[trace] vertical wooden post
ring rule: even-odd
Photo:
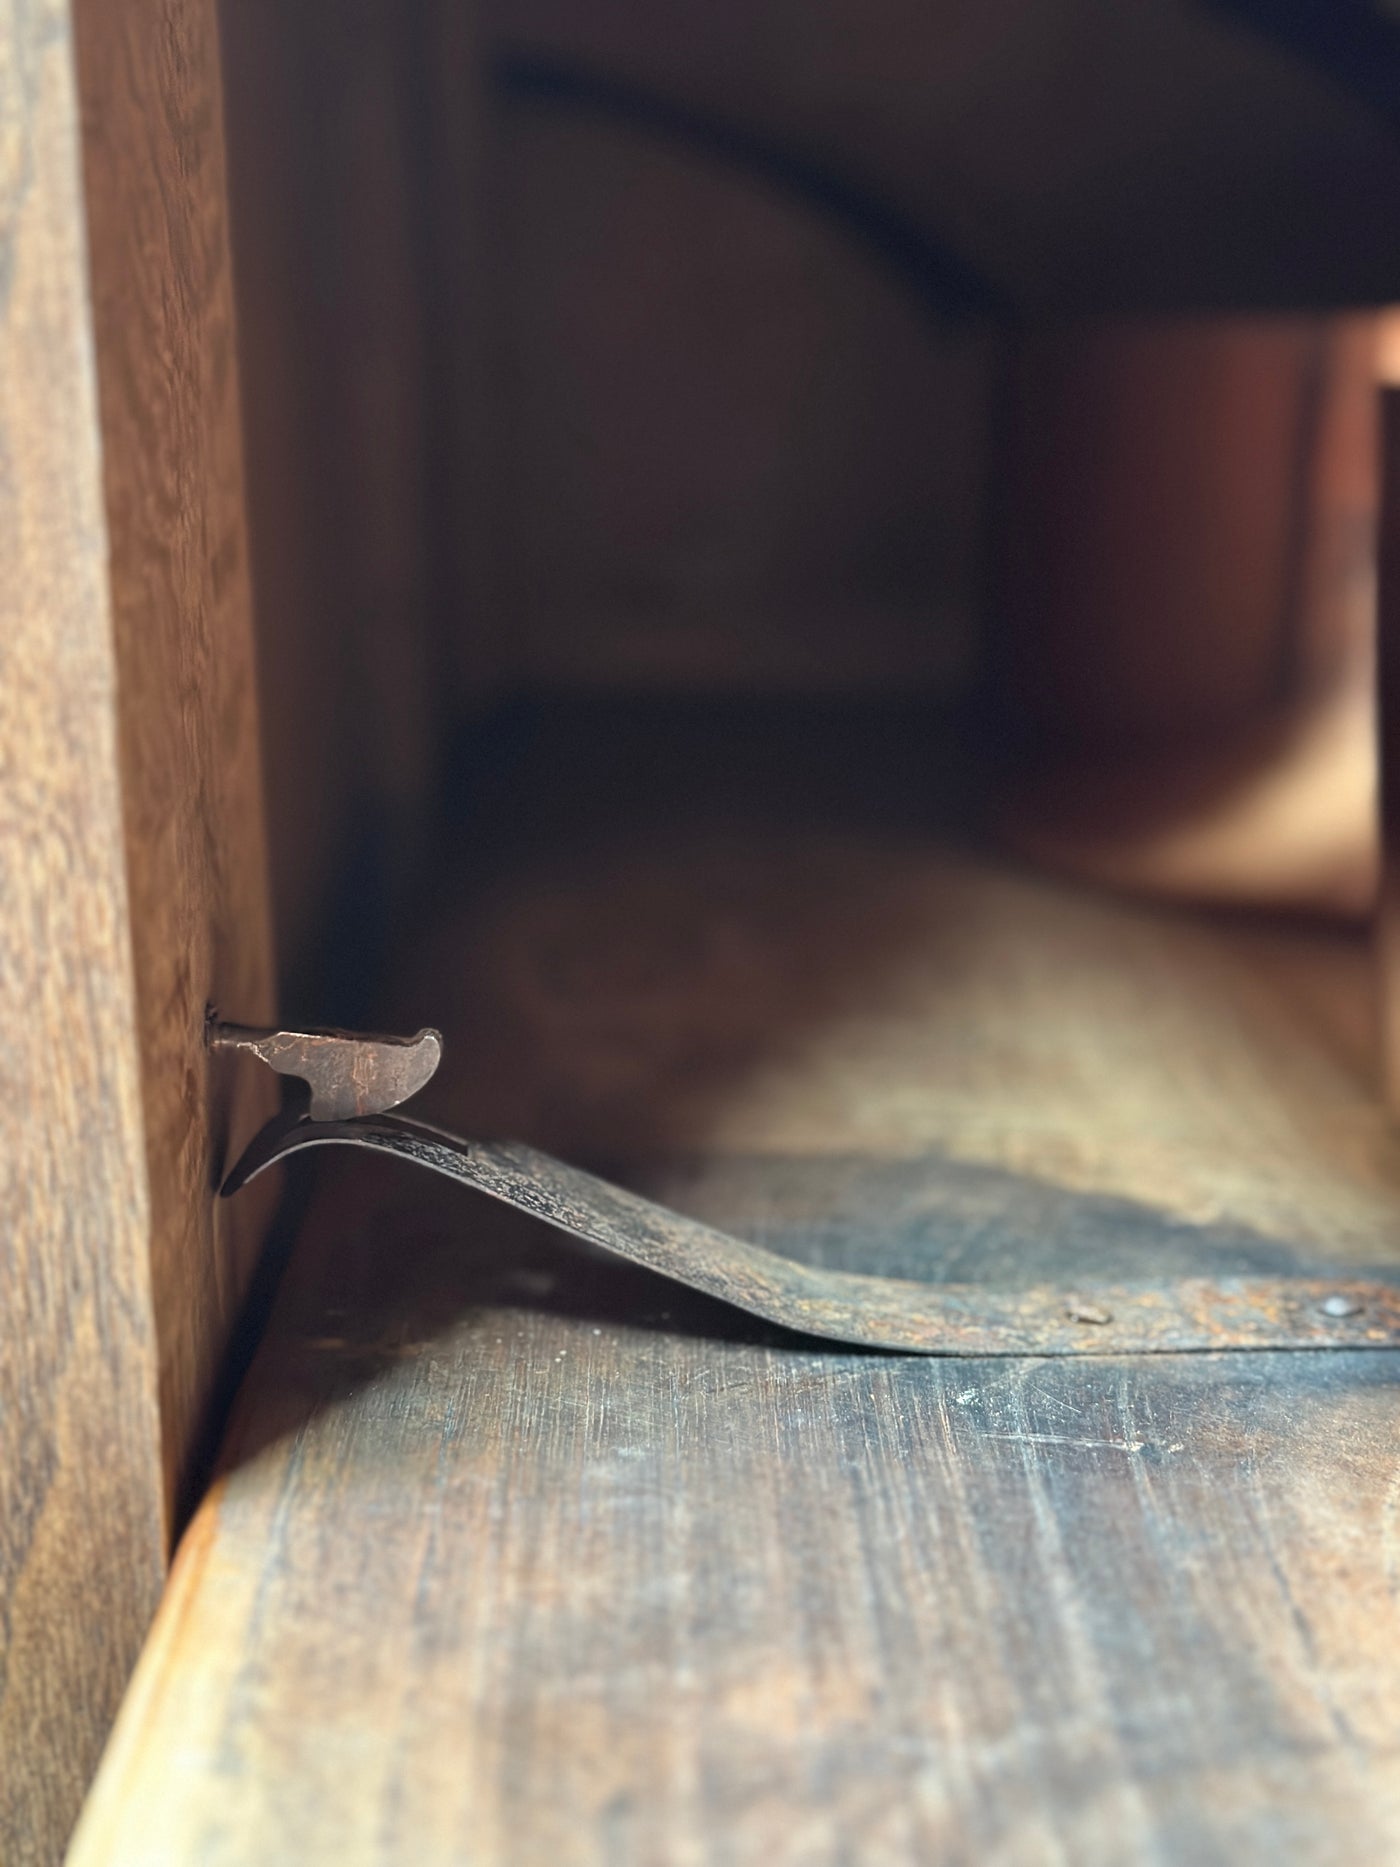
[[[0,1314],[0,1758],[0,1858],[28,1867],[56,1859],[160,1589],[163,1535],[149,1266],[150,1217],[117,758],[115,684],[90,315],[85,276],[76,100],[63,15],[37,5],[9,15],[19,30],[0,56],[0,114],[7,156],[0,173],[0,832]]]
[[[229,1130],[254,1120],[211,1075],[201,1036],[206,998],[243,1017],[268,1015],[271,975],[213,0],[18,0],[0,30],[0,1041],[0,1861],[18,1867],[57,1859],[160,1590],[178,1488],[258,1243],[263,1213],[215,1213],[212,1182]]]

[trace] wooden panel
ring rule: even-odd
[[[1190,899],[1287,906],[1365,917],[1374,902],[1377,863],[1374,701],[1375,322],[1361,317],[1102,325],[1041,333],[1020,344],[1004,455],[999,590],[992,646],[998,700],[1022,746],[1022,768],[1003,802],[1006,832],[1041,862],[1100,881]]]
[[[226,208],[216,20],[212,0],[85,0],[75,10],[105,496],[109,517],[111,602],[119,678],[119,740],[140,1031],[151,1217],[150,1266],[157,1348],[165,1506],[171,1516],[229,1329],[251,1272],[269,1206],[266,1196],[243,1214],[215,1208],[210,1192],[231,1133],[244,1133],[268,1101],[265,1085],[211,1076],[202,1033],[206,1005],[255,1021],[271,1012],[272,980],[234,330]]]
[[[0,1855],[9,1866],[57,1858],[157,1596],[177,1492],[254,1253],[265,1201],[215,1224],[211,1182],[231,1125],[246,1126],[266,1094],[260,1085],[212,1094],[201,1036],[206,996],[267,1009],[269,965],[243,538],[234,356],[223,217],[217,60],[204,0],[12,8],[0,44],[0,694],[0,1007],[5,1029],[0,1194],[7,1217],[0,1257],[0,1523]]]
[[[1109,740],[1180,742],[1223,735],[1293,703],[1310,667],[1299,653],[1300,559],[1308,538],[1310,475],[1329,328],[1315,319],[1218,320],[1157,326],[1113,324],[1033,337],[1018,348],[1013,430],[1005,461],[1007,516],[1000,580],[1008,680],[1020,707],[1044,733]]]
[[[37,6],[10,13],[0,60],[0,612],[0,1094],[0,1313],[6,1319],[0,1365],[0,1804],[0,1857],[18,1867],[49,1867],[69,1828],[159,1592],[164,1542],[147,1257],[149,1215],[115,737],[114,665],[106,582],[106,539],[86,288],[71,49],[61,15]]]
[[[1384,1859],[1400,1848],[1400,1610],[1393,1587],[1395,1354],[1266,1355],[999,1366],[857,1355],[782,1336],[428,1179],[343,1157],[330,1163],[228,1446],[224,1476],[197,1516],[73,1853],[76,1864],[338,1858],[350,1863],[948,1860],[1005,1863]],[[1393,1263],[1400,1157],[1363,1080],[1369,967],[1361,941],[1191,921],[1080,895],[932,839],[912,821],[807,820],[754,776],[777,734],[712,739],[712,769],[673,720],[651,722],[653,759],[595,723],[594,794],[633,774],[614,834],[584,801],[588,760],[559,724],[537,765],[571,778],[532,837],[527,808],[500,815],[475,849],[475,888],[404,974],[400,1007],[439,1005],[450,1047],[436,1115],[571,1143],[687,1209],[796,1254],[894,1274],[1007,1280]],[[708,784],[720,801],[689,819],[665,777],[667,737],[681,783]]]

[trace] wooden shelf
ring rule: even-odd
[[[1400,1846],[1393,1410],[1396,1355],[1348,1352],[991,1363],[856,1354],[788,1338],[412,1172],[344,1156],[323,1167],[277,1311],[231,1428],[223,1474],[195,1520],[73,1854],[75,1862],[502,1862],[1259,1859],[1385,1859]],[[434,1096],[438,1119],[564,1146],[695,1212],[799,1255],[930,1278],[1136,1277],[1199,1268],[1280,1272],[1396,1260],[1400,1162],[1367,1080],[1367,955],[1350,937],[1138,908],[1048,881],[887,815],[882,828],[793,800],[762,817],[658,785],[620,812],[616,787],[581,780],[538,835],[524,813],[469,849],[397,994],[410,1019],[432,1004],[453,1042]],[[544,763],[576,771],[565,733]]]

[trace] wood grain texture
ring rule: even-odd
[[[220,1482],[197,1515],[72,1854],[77,1867],[163,1863],[748,1862],[1371,1862],[1400,1849],[1395,1354],[925,1363],[818,1348],[561,1240],[429,1178],[344,1159],[325,1172],[271,1331],[244,1394]],[[574,778],[541,840],[508,819],[403,989],[449,1006],[436,1118],[572,1142],[684,1210],[798,1257],[931,1279],[1290,1270],[1394,1260],[1400,1153],[1368,1102],[1353,1043],[1367,1016],[1367,957],[1360,941],[1184,919],[1085,896],[913,831],[756,822],[751,766],[726,746],[731,805],[689,824],[649,763],[609,846],[582,806],[579,749],[556,733],[542,760]],[[671,721],[674,761],[703,787],[707,774]]]
[[[1393,1362],[1389,1356],[1257,1357],[1067,1366],[874,1360],[756,1339],[665,1288],[618,1284],[442,1209],[433,1219],[353,1176],[336,1211],[336,1279],[284,1319],[234,1471],[198,1516],[73,1854],[74,1862],[598,1862],[1224,1862],[1272,1853],[1310,1863],[1388,1859],[1400,1839],[1395,1690]],[[862,1263],[872,1261],[869,1211],[856,1220]]]
[[[659,100],[748,131],[849,178],[1016,302],[1059,312],[1386,303],[1395,289],[1392,235],[1397,152],[1383,125],[1316,70],[1210,10],[1159,0],[1116,11],[1091,0],[887,0],[826,6],[818,20],[777,6],[720,0],[680,21],[626,0],[603,11],[564,0],[485,0],[484,43],[631,85]],[[1306,191],[1289,186],[1288,175],[1307,174]]]
[[[158,1595],[179,1486],[256,1247],[265,1201],[216,1225],[211,1191],[230,1125],[251,1123],[265,1090],[210,1084],[202,1038],[206,996],[266,1013],[270,978],[221,163],[217,61],[204,3],[21,4],[0,27],[0,745],[0,1013],[3,1017],[0,1287],[0,1858],[16,1867],[57,1859]]]
[[[1217,737],[1297,703],[1319,657],[1300,652],[1301,558],[1308,545],[1315,503],[1310,482],[1326,358],[1336,330],[1316,318],[1118,323],[1036,334],[1018,346],[1005,472],[1008,525],[999,565],[997,625],[1003,677],[1022,713],[1054,740],[1176,744]]]
[[[164,1540],[147,1249],[150,1219],[116,741],[115,675],[70,37],[60,8],[23,4],[9,11],[0,41],[0,615],[0,1195],[0,1314],[5,1318],[0,1380],[0,1858],[13,1867],[50,1867],[69,1829],[160,1590]]]
[[[111,603],[118,672],[119,735],[151,1207],[150,1274],[156,1331],[166,1513],[172,1517],[231,1324],[253,1268],[270,1205],[267,1195],[241,1214],[216,1208],[210,1193],[229,1144],[276,1101],[265,1084],[210,1061],[202,1040],[206,1005],[257,1023],[272,1015],[272,968],[224,160],[216,13],[213,0],[78,0],[74,13],[105,498],[109,518]]]

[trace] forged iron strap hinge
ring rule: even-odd
[[[862,1348],[948,1356],[1046,1356],[1235,1350],[1400,1347],[1400,1286],[1376,1280],[1244,1277],[1192,1278],[1079,1290],[1048,1286],[1021,1290],[962,1284],[931,1284],[817,1268],[723,1233],[525,1145],[468,1140],[390,1112],[428,1082],[441,1059],[441,1037],[430,1029],[408,1040],[325,1030],[289,1032],[222,1024],[210,1017],[210,1047],[251,1052],[275,1070],[307,1084],[310,1094],[274,1117],[252,1141],[221,1186],[227,1198],[277,1161],[311,1147],[346,1144],[395,1156],[450,1177],[589,1243],[783,1328]]]

